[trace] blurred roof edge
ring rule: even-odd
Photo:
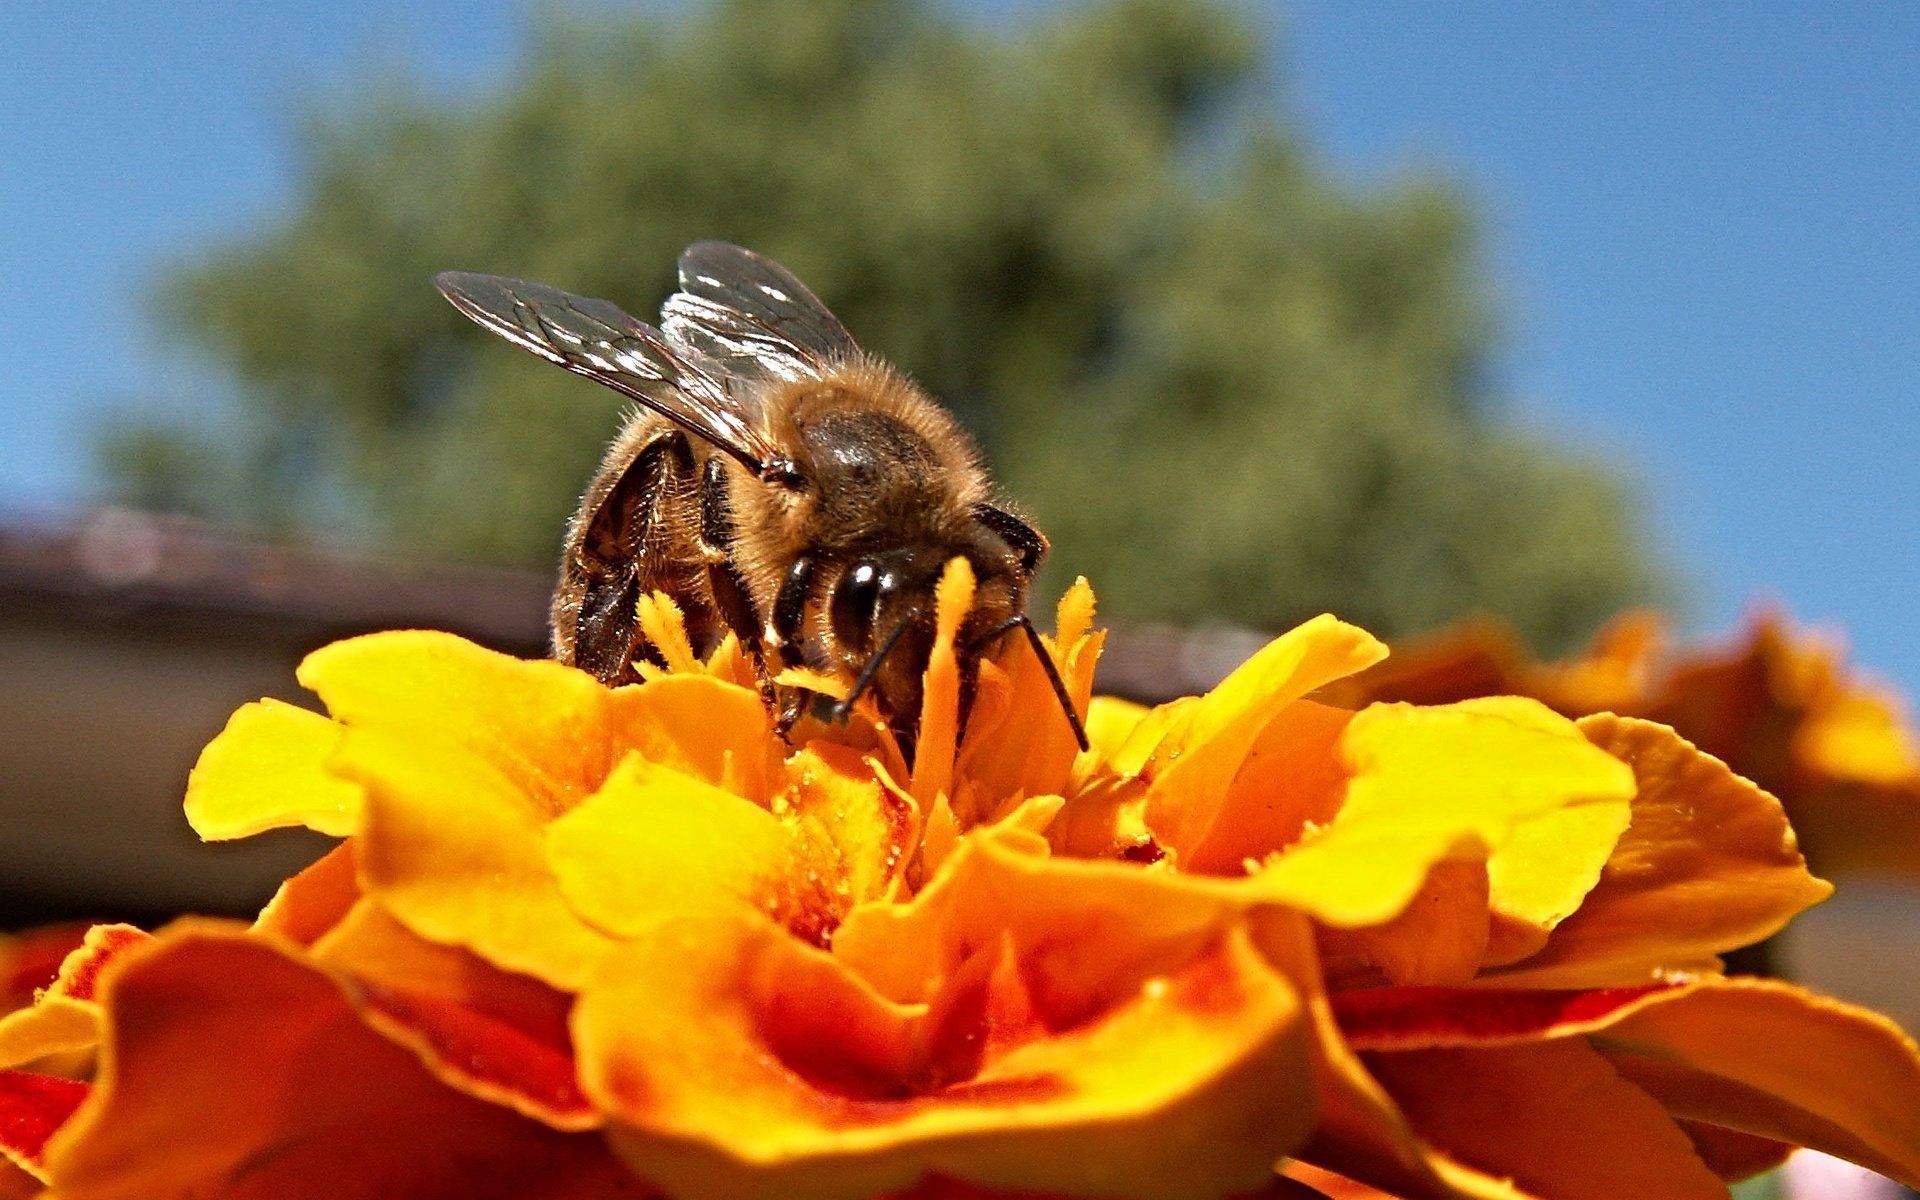
[[[0,519],[0,607],[27,606],[57,609],[65,618],[114,624],[132,621],[181,629],[231,629],[238,623],[304,643],[370,629],[414,626],[449,630],[499,648],[527,654],[543,651],[550,582],[542,574],[446,564],[413,564],[363,551],[315,544],[273,543],[186,517],[109,507],[63,519]]]
[[[241,627],[312,647],[332,637],[378,629],[415,627],[447,630],[508,652],[537,655],[545,652],[549,574],[444,563],[413,563],[363,550],[315,543],[272,542],[195,519],[113,506],[62,518],[0,518],[0,608],[35,607],[57,611],[63,619],[111,624],[138,622],[146,628],[238,632]],[[1265,642],[1266,636],[1230,626],[1189,629],[1143,624],[1112,628],[1100,675],[1100,691],[1150,703],[1208,690]]]

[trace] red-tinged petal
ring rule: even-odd
[[[31,1003],[37,991],[52,984],[63,962],[71,952],[81,946],[92,926],[82,921],[45,926],[9,934],[0,934],[0,1013]]]
[[[341,921],[361,898],[353,840],[342,843],[281,884],[254,922],[255,931],[283,938],[301,945],[310,945]]]
[[[43,1183],[25,1170],[4,1157],[0,1155],[0,1200],[34,1200],[44,1194]]]
[[[1920,1186],[1920,1048],[1885,1017],[1774,981],[1713,979],[1625,1011],[1622,1018],[1590,1036],[1622,1073],[1659,1098],[1676,1115],[1818,1150],[1844,1158],[1914,1186]]]
[[[558,1133],[506,1109],[447,1088],[409,1052],[361,1024],[341,986],[285,949],[226,923],[196,922],[176,924],[111,975],[104,999],[113,1017],[94,1094],[48,1144],[46,1164],[62,1200],[147,1200],[159,1196],[217,1195],[226,1200],[333,1200],[337,1197],[391,1195],[421,1200],[594,1200],[655,1195],[615,1164],[596,1135]]]
[[[953,1063],[951,1048],[928,1059],[916,1046],[914,1008],[890,1003],[862,987],[829,957],[764,924],[689,921],[659,928],[625,948],[579,1005],[575,1027],[587,1087],[615,1121],[609,1136],[634,1168],[681,1194],[709,1197],[862,1197],[910,1185],[931,1171],[991,1187],[1124,1197],[1209,1199],[1268,1180],[1272,1161],[1303,1133],[1310,1111],[1298,999],[1238,930],[1191,950],[1189,958],[1064,1028],[1032,1019],[1046,1004],[1006,1006],[1040,968],[999,966],[956,973],[954,987],[968,995],[930,1010],[931,1034],[943,1039],[973,1020],[999,1053],[962,1078],[913,1074],[912,1063]],[[1013,1019],[1010,1033],[991,1022]]]
[[[585,1101],[578,1086],[567,1022],[573,998],[529,977],[503,972],[464,950],[425,942],[371,903],[363,903],[312,949],[315,961],[352,980],[357,1001],[370,1025],[418,1053],[429,1068],[449,1085],[480,1098],[509,1106],[554,1128],[573,1130],[597,1127],[599,1116]]]
[[[1688,985],[1647,985],[1605,989],[1579,990],[1402,987],[1363,989],[1329,996],[1332,1012],[1346,1043],[1360,1050],[1400,1050],[1499,1044],[1581,1034],[1603,1028],[1643,1004],[1683,989]]]
[[[1633,768],[1637,786],[1631,824],[1579,911],[1558,926],[1541,952],[1514,965],[1504,978],[1537,986],[1629,984],[1653,978],[1664,969],[1683,969],[1712,962],[1714,955],[1770,936],[1796,913],[1830,893],[1831,886],[1811,876],[1778,802],[1662,725],[1603,714],[1581,720],[1586,738]]]
[[[1146,819],[1157,840],[1183,860],[1200,847],[1219,820],[1223,799],[1262,732],[1285,708],[1318,687],[1362,669],[1386,656],[1385,647],[1363,631],[1324,614],[1276,638],[1203,697],[1178,709],[1141,770],[1151,782]]]
[[[190,775],[184,804],[188,821],[204,840],[223,840],[247,836],[274,828],[302,826],[333,836],[345,836],[357,830],[361,808],[359,788],[326,772],[325,765],[340,735],[339,725],[323,716],[281,701],[267,698],[238,708],[222,732],[204,748]]]
[[[1367,1064],[1425,1140],[1458,1161],[1488,1174],[1510,1178],[1524,1190],[1559,1200],[1617,1200],[1621,1197],[1725,1200],[1725,1185],[1699,1158],[1690,1142],[1656,1100],[1618,1075],[1601,1055],[1575,1038],[1461,1050],[1445,1048],[1365,1055]]]
[[[506,970],[533,975],[563,990],[577,990],[612,946],[610,938],[584,922],[564,900],[545,853],[545,827],[554,813],[486,759],[433,730],[419,729],[404,735],[388,730],[349,728],[334,759],[334,768],[361,782],[367,796],[364,829],[355,846],[361,887],[385,909],[427,940],[465,947]]]
[[[32,1005],[0,1016],[0,1068],[36,1066],[53,1073],[70,1073],[54,1056],[89,1050],[99,1042],[99,1014],[95,998],[102,971],[129,951],[151,940],[148,934],[130,925],[107,924],[88,927],[79,945],[71,950],[60,963],[54,978]]]
[[[1310,1029],[1317,1114],[1312,1138],[1296,1152],[1300,1160],[1409,1200],[1532,1200],[1507,1182],[1455,1162],[1423,1143],[1356,1053],[1342,1037],[1326,995],[1313,978],[1313,931],[1298,913],[1269,909],[1254,912],[1254,928],[1263,951],[1272,962],[1287,964],[1290,977],[1301,980]]]
[[[80,946],[66,956],[49,991],[53,994],[79,1000],[95,1000],[101,974],[106,967],[131,950],[150,941],[151,935],[129,924],[99,924],[88,929]]]
[[[89,1094],[90,1084],[16,1070],[0,1070],[0,1155],[44,1182],[43,1158],[46,1142]]]

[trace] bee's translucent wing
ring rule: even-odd
[[[690,362],[658,331],[606,301],[573,295],[544,285],[507,278],[461,272],[444,272],[435,277],[436,286],[458,310],[486,329],[547,360],[629,396],[732,455],[759,476],[786,460],[763,432],[762,415],[742,389],[727,388]]]
[[[779,264],[738,246],[716,241],[703,241],[687,247],[679,261],[680,291],[669,297],[662,309],[662,331],[671,343],[710,374],[748,384],[818,377],[828,365],[859,354],[851,335],[806,286]]]

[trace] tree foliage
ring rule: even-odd
[[[563,520],[617,422],[615,397],[481,336],[434,295],[427,277],[448,267],[533,278],[650,314],[669,289],[678,248],[702,236],[736,240],[781,260],[815,288],[867,347],[906,367],[980,433],[1007,489],[1055,539],[1053,580],[1092,575],[1113,617],[1281,624],[1323,609],[1399,634],[1481,607],[1506,613],[1548,649],[1650,588],[1629,494],[1614,471],[1504,423],[1483,381],[1490,331],[1466,209],[1449,189],[1419,179],[1364,191],[1330,178],[1286,128],[1257,34],[1235,10],[1174,0],[1104,0],[1012,25],[973,27],[917,0],[724,0],[673,18],[558,19],[503,89],[475,102],[388,83],[307,128],[299,206],[282,222],[208,253],[164,280],[159,308],[180,337],[232,371],[242,390],[245,445],[225,466],[253,517],[327,511],[406,549],[520,564],[552,561]],[[159,497],[200,494],[180,480],[179,432],[119,434],[106,461],[123,487]]]

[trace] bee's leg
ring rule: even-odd
[[[577,610],[572,615],[571,661],[607,683],[621,682],[630,677],[633,660],[657,655],[638,627],[637,603],[647,571],[644,559],[673,477],[691,473],[691,458],[685,434],[675,433],[661,437],[642,448],[592,510],[584,514],[568,571],[579,585]],[[556,621],[568,606],[556,605]]]
[[[707,460],[700,482],[700,546],[707,563],[709,587],[722,620],[736,634],[752,662],[763,699],[771,708],[776,697],[765,652],[763,627],[746,584],[730,555],[734,531],[729,500],[725,463],[717,455]]]
[[[771,622],[771,627],[783,665],[814,665],[807,661],[804,627],[806,607],[813,585],[817,561],[810,551],[797,557],[777,592]],[[807,710],[812,693],[802,688],[791,688],[779,705],[778,725],[783,737]]]

